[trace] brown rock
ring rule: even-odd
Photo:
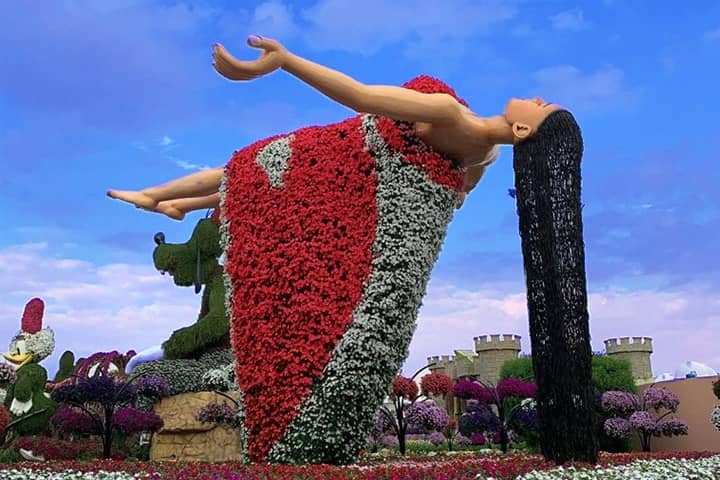
[[[155,405],[154,411],[164,420],[164,427],[153,435],[150,451],[150,461],[166,461],[170,460],[204,462],[215,462],[242,461],[241,446],[239,432],[224,426],[217,426],[210,424],[204,424],[195,420],[195,415],[200,408],[210,402],[223,402],[231,404],[229,400],[224,397],[213,392],[198,392],[181,394],[165,398]]]

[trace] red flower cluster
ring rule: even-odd
[[[39,298],[33,298],[26,304],[21,321],[21,328],[22,332],[32,334],[39,332],[42,328],[42,321],[44,313],[44,302]]]
[[[402,397],[406,399],[411,400],[415,399],[418,395],[419,389],[417,385],[412,379],[398,375],[393,381],[392,386],[392,397],[395,398]]]
[[[431,395],[440,396],[445,395],[452,391],[453,387],[453,378],[442,372],[433,372],[422,377],[420,381],[420,385],[423,395]]]
[[[256,143],[235,153],[227,165],[222,213],[229,230],[230,243],[226,250],[225,269],[232,283],[231,341],[237,358],[236,380],[243,391],[249,456],[254,461],[264,460],[273,444],[280,440],[310,394],[312,385],[319,380],[332,352],[349,325],[370,274],[378,215],[376,195],[378,178],[374,155],[367,147],[361,116],[334,125],[301,129],[288,137],[277,136]],[[380,118],[378,128],[389,149],[401,154],[406,161],[425,171],[432,180],[457,190],[462,184],[462,171],[448,165],[448,160],[433,152],[419,140],[409,124]],[[404,86],[422,91],[454,93],[448,86],[428,77],[420,77]],[[270,156],[268,169],[277,168],[276,172],[265,171],[258,155],[266,149],[280,148]],[[281,176],[282,186],[272,186],[268,175]],[[287,170],[282,168],[283,160],[288,160]]]
[[[249,437],[248,454],[255,462],[264,459],[272,445],[280,439],[298,411],[299,404],[308,398],[313,382],[319,379],[333,349],[351,321],[353,312],[361,297],[364,283],[369,276],[377,213],[375,198],[376,178],[374,160],[363,148],[364,140],[359,117],[332,126],[306,128],[295,133],[291,145],[290,167],[284,176],[282,189],[270,187],[267,174],[255,161],[256,155],[270,140],[259,143],[236,153],[227,167],[225,217],[229,221],[232,242],[226,254],[226,270],[233,281],[232,343],[237,356],[237,380],[244,393],[246,424]]]

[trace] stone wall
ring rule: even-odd
[[[150,461],[164,461],[173,460],[203,462],[215,462],[238,461],[242,460],[240,439],[238,432],[225,427],[201,423],[194,419],[198,409],[212,401],[219,402],[232,403],[227,399],[213,392],[198,392],[181,394],[165,398],[156,404],[154,410],[164,421],[164,427],[158,432],[153,435],[150,452]]]

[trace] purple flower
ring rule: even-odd
[[[0,387],[6,386],[12,383],[16,380],[16,372],[15,368],[10,365],[6,363],[0,363]]]
[[[657,427],[657,418],[652,413],[645,411],[637,411],[630,416],[629,421],[631,426],[642,433],[655,434]]]
[[[381,443],[385,448],[397,447],[399,446],[399,442],[398,438],[394,435],[386,435],[381,439]]]
[[[488,431],[498,431],[501,426],[501,422],[497,415],[493,412],[491,408],[485,404],[475,405],[468,406],[468,411],[460,416],[459,421],[459,428],[460,432],[469,437],[474,433]]]
[[[608,391],[603,393],[601,402],[603,409],[612,414],[622,416],[626,416],[640,409],[640,403],[638,395],[623,391]]]
[[[89,434],[96,435],[100,433],[101,429],[100,425],[86,414],[68,406],[61,406],[50,419],[50,424],[58,431],[69,434]]]
[[[159,430],[163,427],[164,423],[162,419],[153,412],[146,412],[132,408],[120,408],[113,416],[113,426],[126,435],[130,435],[144,431],[154,432]]]
[[[496,388],[500,401],[509,396],[521,398],[534,398],[537,392],[537,387],[535,383],[512,378],[507,378],[500,381]]]
[[[170,395],[170,388],[168,383],[164,378],[157,376],[148,376],[142,378],[137,381],[136,386],[137,393],[154,399],[158,399]]]
[[[679,403],[679,398],[674,392],[662,387],[648,387],[643,393],[643,400],[646,409],[654,409],[658,410],[664,408],[673,412],[677,411]]]
[[[459,446],[467,446],[472,444],[472,443],[471,439],[467,437],[460,433],[457,433],[455,437],[455,443]]]
[[[233,408],[229,404],[222,402],[211,402],[199,409],[196,415],[197,420],[203,423],[211,423],[223,425],[226,425],[232,428],[238,428],[241,424],[241,420],[238,415],[237,409]]]
[[[432,401],[423,401],[411,405],[406,409],[405,416],[408,426],[420,431],[432,431],[441,429],[447,425],[449,418],[447,411],[445,409],[438,406]]]
[[[453,392],[456,397],[463,399],[469,399],[478,398],[481,394],[484,388],[482,385],[475,381],[467,379],[462,379],[457,381],[453,389]]]
[[[432,444],[436,446],[444,444],[447,440],[444,434],[440,432],[436,431],[431,434],[430,434],[428,439]]]
[[[476,432],[471,435],[470,439],[472,445],[483,445],[485,444],[487,440],[485,434],[480,432]]]
[[[617,418],[610,418],[604,422],[604,429],[607,435],[611,437],[621,439],[628,438],[631,433],[631,423],[627,420],[623,418],[615,417]]]
[[[674,418],[664,418],[657,423],[657,431],[661,434],[668,437],[678,435],[688,435],[688,425],[685,421]]]
[[[516,189],[514,188],[509,188],[508,191],[508,195],[512,198],[516,198]]]

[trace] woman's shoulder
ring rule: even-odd
[[[404,84],[403,87],[424,93],[442,93],[450,95],[460,103],[467,107],[468,105],[466,101],[458,96],[454,89],[440,79],[427,75],[421,75],[412,79]]]

